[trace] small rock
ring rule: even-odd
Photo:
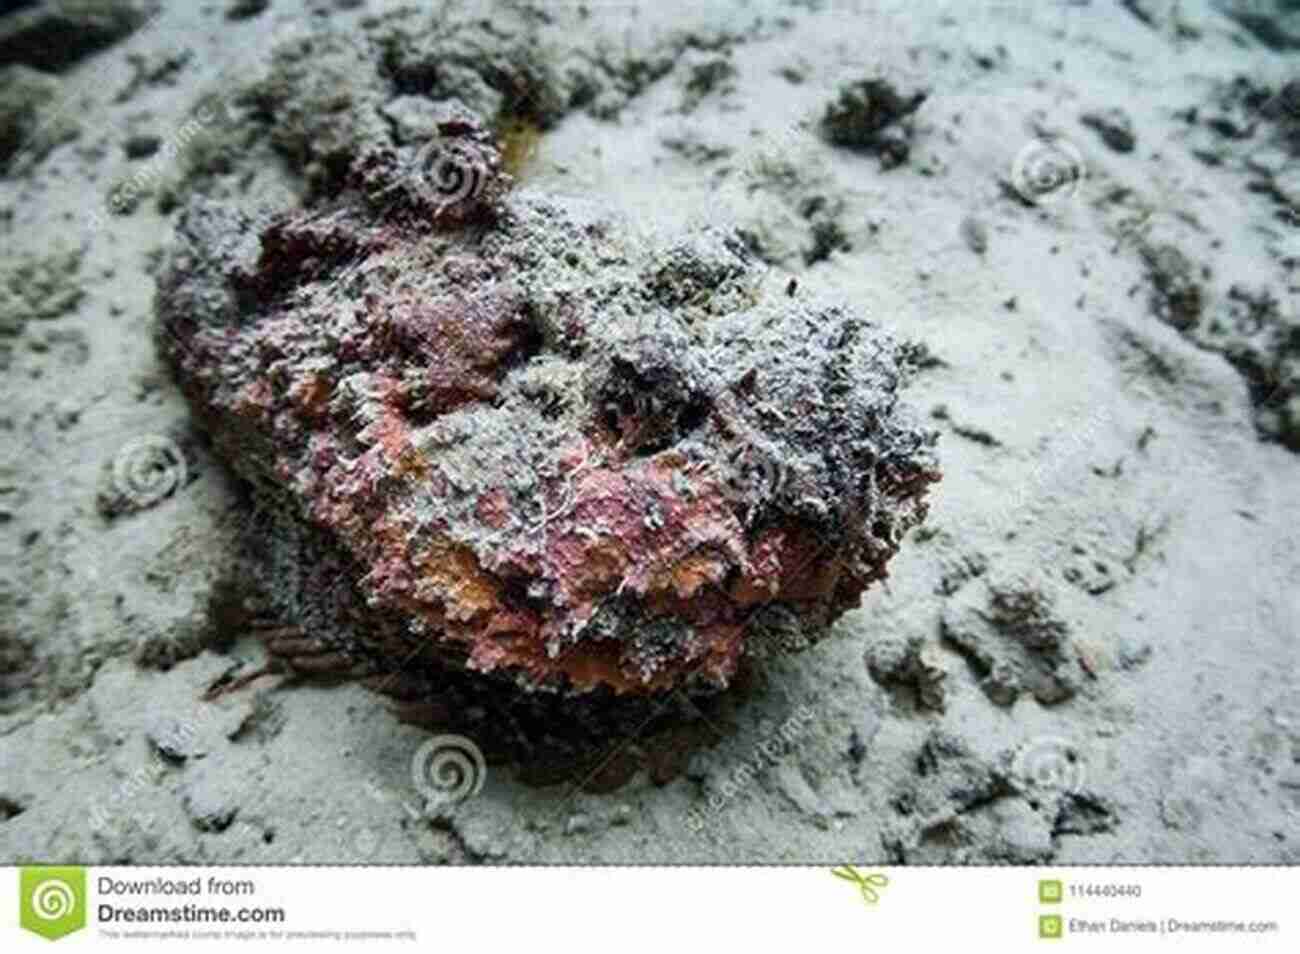
[[[202,831],[216,833],[228,828],[239,812],[239,787],[228,773],[229,769],[220,763],[208,767],[186,785],[183,800],[184,805],[195,827]]]
[[[570,835],[586,833],[590,830],[590,820],[588,816],[582,813],[575,813],[567,818],[565,823],[564,832],[566,835]]]
[[[1255,0],[1220,0],[1218,5],[1224,14],[1233,19],[1263,45],[1276,52],[1300,50],[1300,11],[1296,11],[1294,5],[1278,1],[1271,4],[1260,3]]]
[[[228,20],[240,20],[254,17],[262,13],[270,7],[270,0],[230,0],[226,8],[225,15]]]
[[[58,72],[72,65],[91,53],[116,43],[144,24],[148,17],[148,5],[142,0],[98,0],[94,2],[69,2],[65,0],[37,0],[0,19],[0,65],[19,63],[45,71]]]
[[[140,133],[128,136],[123,146],[125,155],[130,159],[140,159],[149,157],[156,153],[163,143],[161,137],[155,134]]]
[[[204,753],[199,734],[196,728],[192,723],[172,717],[163,716],[156,719],[146,730],[147,739],[159,754],[170,761],[181,762]]]
[[[69,398],[60,401],[56,406],[54,412],[55,427],[61,431],[66,431],[76,424],[80,418],[81,409],[75,401]]]
[[[1117,654],[1119,668],[1126,671],[1136,669],[1143,665],[1150,659],[1153,650],[1150,643],[1137,641],[1129,638],[1122,638],[1119,643]]]
[[[1174,245],[1154,245],[1144,244],[1140,250],[1153,286],[1151,308],[1159,319],[1181,331],[1189,330],[1199,323],[1204,306],[1204,291],[1196,280],[1193,263]]]
[[[925,652],[925,639],[917,634],[907,638],[886,636],[872,642],[865,655],[866,666],[872,679],[884,686],[903,686],[913,689],[918,707],[942,712],[945,707],[944,681],[948,675],[946,669]]]
[[[715,93],[723,95],[734,91],[734,86],[731,82],[736,75],[736,70],[728,54],[708,53],[689,53],[686,57],[686,78],[684,82],[682,103],[681,108],[683,112],[691,112],[707,97]]]
[[[1114,151],[1124,153],[1132,152],[1136,144],[1136,137],[1131,120],[1125,112],[1117,107],[1108,109],[1084,113],[1081,117],[1081,122],[1095,130],[1106,145]]]
[[[992,763],[975,753],[962,737],[937,728],[926,737],[915,758],[914,775],[899,793],[896,804],[924,821],[948,818],[990,801],[1006,789],[1002,775]]]
[[[1068,624],[1057,617],[1045,581],[1014,578],[987,583],[984,592],[972,586],[952,596],[941,617],[942,637],[960,651],[981,677],[981,687],[995,705],[1010,706],[1023,691],[1033,695],[1044,706],[1069,700],[1080,688],[1083,673],[1070,644]]]
[[[901,93],[886,79],[872,78],[848,84],[840,89],[838,98],[827,107],[821,124],[826,137],[832,144],[878,155],[883,168],[893,168],[905,161],[910,151],[911,130],[903,124],[927,99],[929,93],[921,91],[906,95]]]
[[[620,804],[615,807],[610,819],[611,826],[624,826],[630,823],[633,813],[631,806],[626,804]]]
[[[19,815],[26,810],[27,806],[31,801],[30,796],[22,797],[8,791],[0,793],[0,823],[7,821]]]
[[[960,234],[963,240],[972,251],[979,255],[983,255],[988,250],[988,231],[981,221],[972,216],[966,216],[960,226]]]
[[[1086,835],[1099,833],[1113,830],[1119,823],[1118,811],[1114,804],[1108,799],[1089,791],[1065,793],[1062,797],[1053,833]]]

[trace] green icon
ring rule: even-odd
[[[56,940],[86,927],[86,875],[83,867],[32,867],[20,869],[20,923],[22,927],[50,940]]]
[[[1063,920],[1061,915],[1040,915],[1038,922],[1038,933],[1040,939],[1061,939],[1064,933]]]
[[[869,905],[873,905],[879,902],[879,889],[886,887],[889,883],[889,879],[884,875],[880,873],[863,874],[850,865],[842,865],[830,871],[834,876],[853,883],[857,885],[863,901]]]
[[[1040,903],[1060,903],[1063,899],[1063,883],[1059,880],[1040,880],[1038,883],[1038,899]]]

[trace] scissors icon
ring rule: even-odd
[[[879,893],[877,889],[886,887],[890,882],[884,874],[874,873],[865,875],[859,872],[851,865],[843,865],[832,869],[831,873],[837,877],[851,882],[857,885],[864,902],[868,904],[876,904],[879,900]]]

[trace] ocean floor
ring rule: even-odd
[[[361,0],[105,1],[97,14],[57,0],[0,5],[0,862],[173,863],[1300,863],[1300,11],[1280,0],[802,0],[408,4]],[[155,345],[155,281],[187,205],[203,198],[279,209],[314,200],[355,142],[400,144],[417,135],[434,99],[454,97],[485,116],[507,117],[519,188],[609,216],[630,244],[709,227],[738,235],[764,266],[761,294],[833,295],[924,353],[905,398],[937,432],[942,481],[880,583],[815,646],[753,658],[711,741],[669,778],[641,772],[612,792],[524,784],[508,764],[479,767],[471,797],[435,806],[415,779],[431,738],[358,683],[268,678],[206,700],[207,688],[262,664],[262,642],[216,610],[251,504],[192,414]],[[149,498],[123,501],[115,489],[132,456],[162,447],[167,471]]]

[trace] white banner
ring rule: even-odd
[[[278,950],[298,946],[459,951],[529,949],[541,940],[574,951],[658,952],[688,941],[691,950],[808,949],[813,945],[951,944],[962,950],[1051,950],[1054,944],[1122,951],[1179,945],[1179,951],[1300,950],[1300,915],[1294,911],[1300,868],[888,868],[842,866],[831,868],[10,868],[10,887],[0,893],[0,937],[4,951],[45,950],[52,939],[64,946],[113,950]]]

